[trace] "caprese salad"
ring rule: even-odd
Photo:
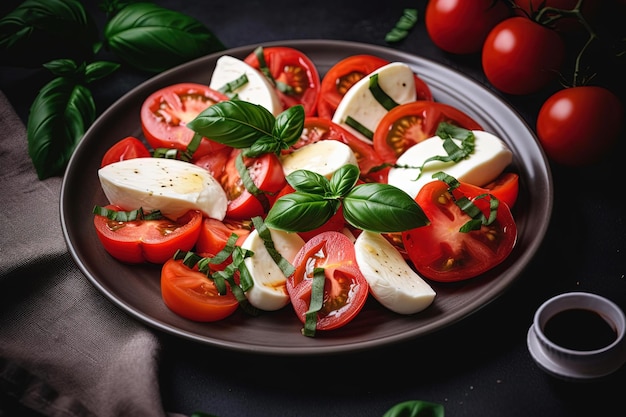
[[[513,155],[505,143],[460,110],[435,101],[427,85],[406,64],[368,55],[354,55],[336,63],[321,79],[315,64],[301,51],[288,47],[259,47],[243,60],[226,55],[218,59],[208,84],[182,83],[163,88],[147,97],[139,114],[144,138],[129,137],[119,140],[103,157],[98,176],[107,201],[94,208],[94,228],[106,251],[122,263],[160,263],[162,300],[175,313],[191,320],[208,322],[225,319],[240,308],[253,315],[291,307],[302,322],[304,336],[345,326],[358,314],[371,294],[382,306],[398,314],[416,314],[430,307],[437,296],[430,283],[479,279],[480,275],[500,264],[512,252],[518,233],[511,210],[518,196],[518,175],[510,169]]]

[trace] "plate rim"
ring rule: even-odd
[[[69,161],[61,186],[60,212],[63,234],[72,257],[79,268],[91,283],[111,302],[144,324],[175,336],[203,344],[238,352],[272,354],[294,356],[352,352],[371,349],[391,345],[431,334],[455,324],[480,310],[501,296],[521,276],[540,248],[548,229],[553,208],[553,181],[549,163],[533,131],[515,108],[479,82],[455,69],[412,53],[393,49],[388,47],[352,41],[317,39],[275,41],[239,46],[198,58],[163,72],[137,85],[119,98],[97,118],[84,135],[83,139],[88,138],[99,128],[101,122],[120,105],[136,97],[138,93],[179,73],[215,59],[224,54],[239,56],[247,55],[258,46],[286,46],[305,49],[316,48],[332,48],[342,50],[358,50],[362,53],[368,53],[394,56],[434,68],[438,68],[454,74],[476,89],[497,102],[522,126],[533,140],[541,159],[541,166],[544,170],[545,193],[549,196],[543,203],[541,225],[535,232],[539,239],[535,239],[517,260],[515,272],[508,285],[488,289],[483,304],[471,306],[449,315],[444,321],[431,323],[418,329],[378,339],[360,341],[355,343],[320,345],[316,343],[303,347],[266,346],[250,345],[242,341],[224,341],[193,333],[156,320],[148,314],[125,302],[108,290],[98,278],[87,268],[73,243],[70,231],[70,220],[65,217],[65,209],[69,202],[69,188],[74,167],[79,164],[78,158],[83,148],[89,145],[88,141],[81,140]]]

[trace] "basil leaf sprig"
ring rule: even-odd
[[[73,59],[79,61],[92,59],[94,52],[94,45],[98,38],[97,27],[93,18],[87,13],[80,0],[26,0],[6,15],[0,19],[0,64],[18,67],[38,67],[49,61],[60,57]]]
[[[264,222],[271,228],[293,232],[303,232],[313,230],[321,226],[327,221],[342,207],[345,220],[354,227],[378,233],[390,233],[403,231],[427,225],[430,223],[420,206],[405,192],[389,184],[377,183],[367,183],[356,185],[360,174],[358,167],[354,165],[345,165],[336,171],[330,180],[319,174],[305,170],[297,170],[286,177],[288,183],[296,190],[276,200]]]
[[[263,106],[245,101],[234,99],[216,103],[204,110],[190,122],[186,125],[195,132],[205,137],[210,137],[213,141],[228,145],[235,148],[244,149],[243,154],[247,157],[256,157],[268,153],[280,155],[281,151],[287,149],[298,141],[301,136],[304,126],[305,113],[302,105],[291,106],[276,117]]]
[[[155,73],[160,72],[198,57],[224,50],[224,45],[208,28],[195,18],[176,11],[167,9],[148,2],[141,2],[128,4],[116,13],[107,23],[104,29],[104,47],[112,51],[116,56],[137,69]]]
[[[31,106],[27,126],[28,153],[37,171],[38,178],[42,180],[49,177],[62,174],[75,148],[87,129],[95,119],[96,113],[95,103],[87,84],[106,76],[118,68],[119,64],[106,61],[100,61],[87,64],[83,63],[79,65],[70,59],[54,60],[44,66],[58,76],[42,87]]]

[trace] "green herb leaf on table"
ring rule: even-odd
[[[387,33],[385,37],[385,41],[389,43],[394,43],[398,42],[402,40],[408,36],[409,31],[414,27],[417,22],[418,17],[418,13],[417,9],[411,8],[406,8],[394,27]]]
[[[91,16],[87,14],[81,2],[77,0],[26,0],[0,20],[0,63],[4,65],[35,68],[53,59],[61,57],[74,59],[78,61],[89,60],[93,57],[94,47],[98,40],[97,26]]]
[[[39,179],[45,179],[49,177],[62,174],[76,146],[87,129],[95,119],[95,105],[91,92],[83,85],[68,77],[59,77],[54,79],[42,88],[31,106],[27,126],[28,149],[29,155],[36,169]]]
[[[109,20],[104,29],[104,46],[125,62],[137,69],[157,73],[202,56],[226,49],[221,41],[203,24],[193,17],[146,2],[147,3],[132,3],[123,8]]]

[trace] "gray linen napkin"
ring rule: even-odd
[[[167,415],[162,408],[157,375],[160,344],[154,333],[125,314],[102,296],[81,273],[68,252],[62,233],[59,214],[59,201],[62,178],[52,178],[40,181],[28,156],[25,127],[2,92],[0,92],[0,416],[10,415],[16,408],[49,416],[100,416],[104,417],[139,416],[159,417]]]

